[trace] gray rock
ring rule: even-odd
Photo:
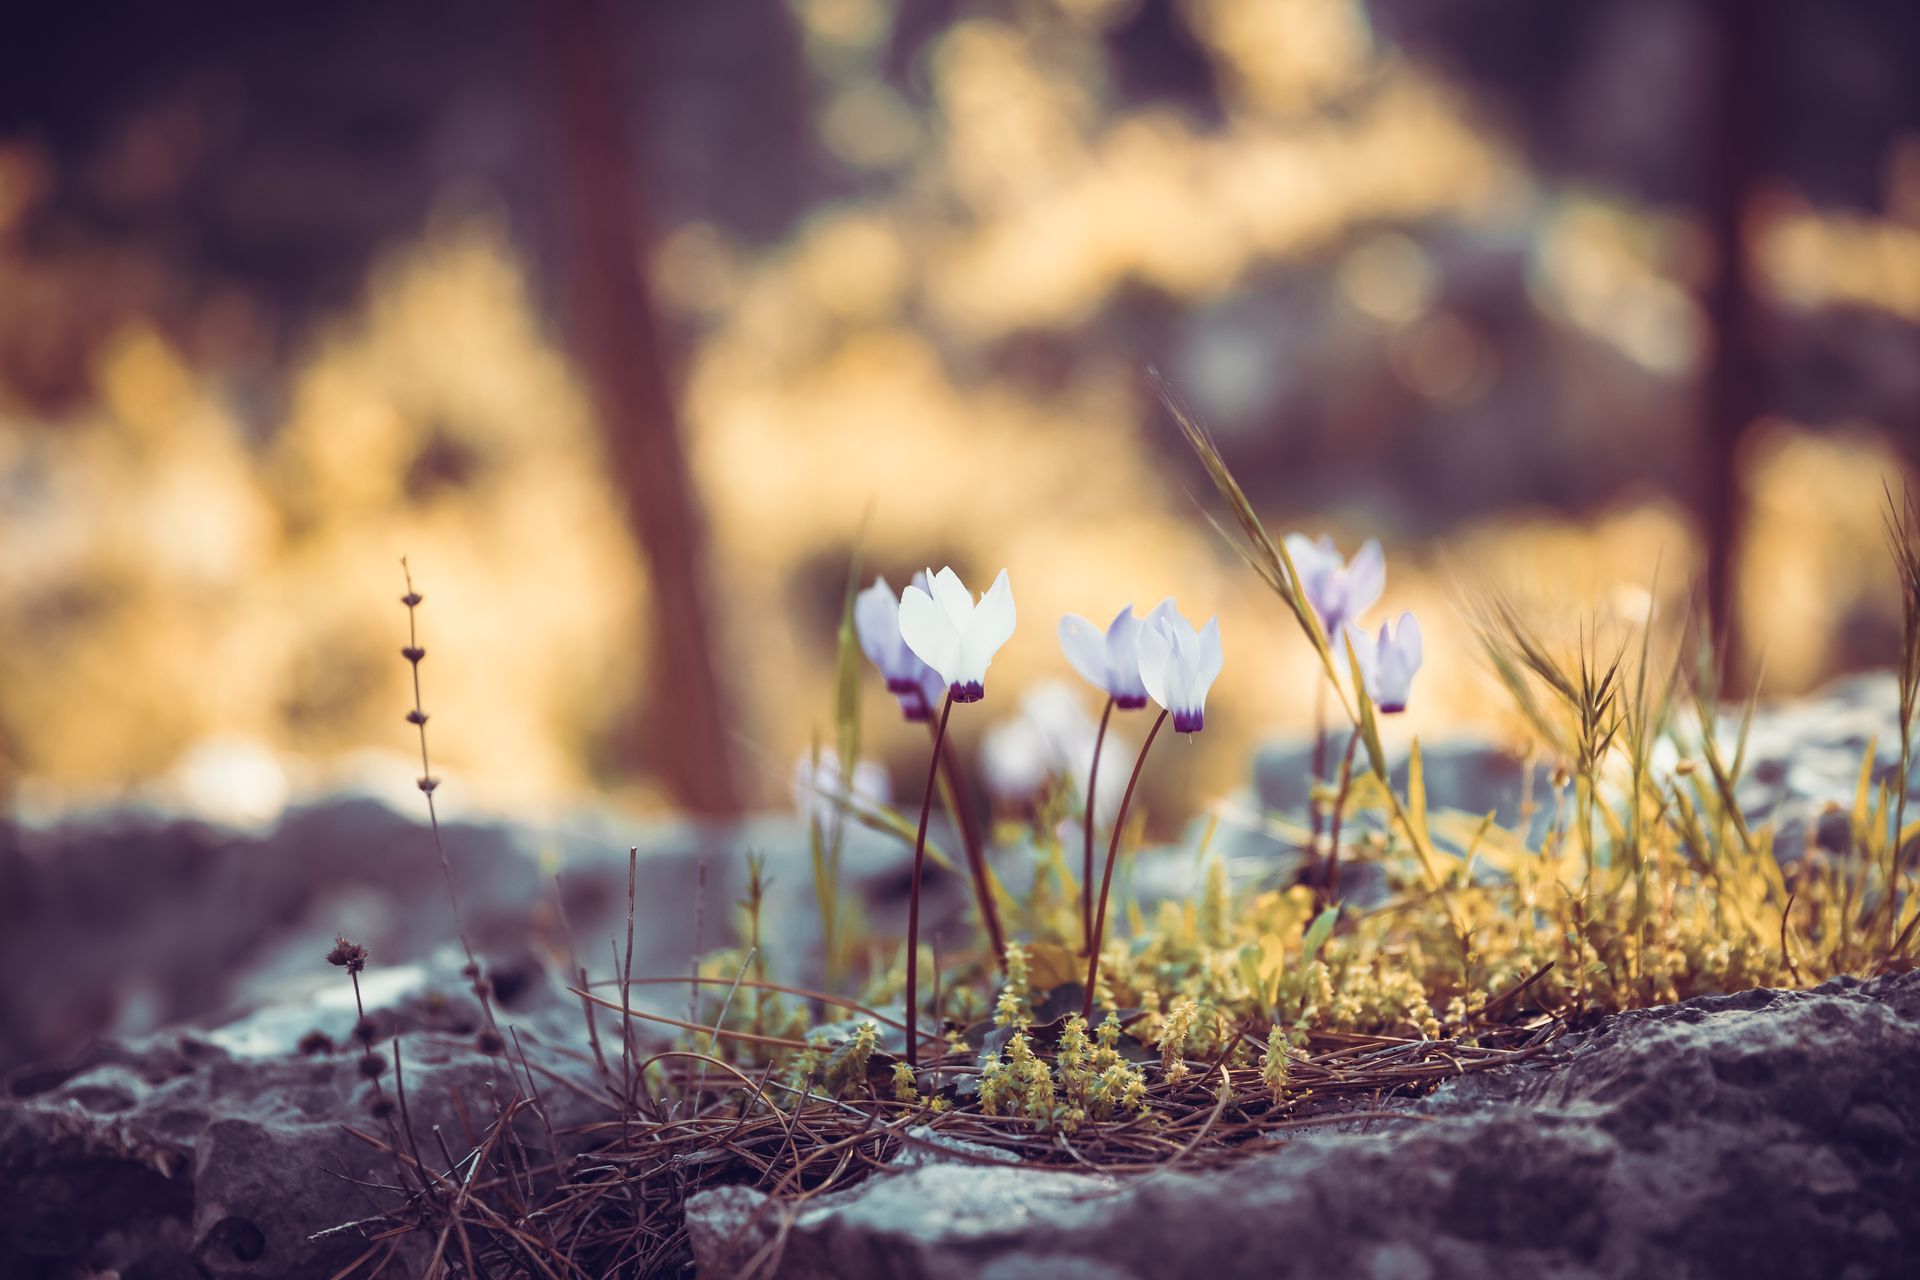
[[[348,1044],[356,1013],[348,999],[277,1008],[212,1031],[99,1042],[66,1065],[15,1074],[0,1108],[0,1275],[133,1275],[329,1277],[368,1248],[367,1232],[347,1226],[398,1206],[401,1175],[394,1159],[346,1130],[387,1136],[356,1048],[297,1048],[295,1041],[314,1030]],[[517,1061],[480,1054],[470,1030],[479,1013],[452,962],[396,984],[392,999],[369,999],[368,1015],[379,1031],[385,1094],[396,1097],[390,1036],[402,1030],[402,1065],[413,1140],[428,1163],[442,1163],[436,1126],[457,1154],[469,1149],[465,1116],[482,1125],[516,1088]],[[500,1011],[534,1061],[567,1074],[579,1046],[566,1040],[565,1000],[542,976],[526,977]],[[584,1093],[548,1082],[540,1094],[557,1129],[604,1117],[609,1111],[588,1101],[596,1084],[581,1065],[576,1074]],[[529,1149],[543,1153],[553,1145],[537,1116],[524,1112],[515,1122]]]
[[[1796,859],[1809,840],[1830,852],[1843,853],[1851,846],[1828,809],[1851,810],[1865,751],[1874,747],[1874,784],[1897,781],[1899,773],[1898,686],[1892,673],[1880,672],[1844,678],[1807,697],[1766,702],[1757,707],[1748,735],[1746,762],[1735,793],[1750,824],[1777,823],[1780,836],[1776,846],[1784,860]],[[1429,806],[1475,814],[1494,812],[1500,825],[1512,826],[1519,814],[1527,782],[1525,762],[1491,742],[1465,734],[1422,743],[1424,774]],[[1306,813],[1312,744],[1297,737],[1269,743],[1257,751],[1252,765],[1253,798],[1264,811],[1298,816]],[[1551,824],[1555,810],[1551,761],[1535,764],[1531,790],[1536,812],[1528,840],[1536,843]],[[1724,755],[1731,758],[1740,733],[1741,708],[1730,708],[1720,716],[1717,731]],[[1389,770],[1396,788],[1404,790],[1408,772],[1405,752],[1390,748]],[[1677,715],[1677,732],[1691,745],[1697,738],[1697,722],[1684,706]],[[1920,786],[1920,758],[1916,758],[1906,782],[1910,791]],[[1355,822],[1358,830],[1377,828],[1378,820],[1362,817]]]
[[[0,970],[38,973],[56,956],[60,981],[0,985],[0,1071],[74,1052],[93,1035],[135,1036],[277,1002],[325,969],[317,963],[339,931],[369,946],[381,967],[425,960],[456,937],[439,861],[425,823],[370,799],[348,796],[288,812],[277,828],[260,837],[141,814],[102,813],[44,829],[0,823]],[[537,917],[549,908],[555,889],[540,867],[543,852],[560,854],[567,917],[585,964],[606,971],[609,938],[624,936],[628,846],[640,850],[635,975],[683,974],[697,939],[706,950],[732,944],[731,904],[744,893],[744,849],[766,852],[772,881],[762,933],[770,954],[801,958],[818,952],[818,921],[805,835],[791,818],[758,818],[723,827],[684,822],[632,826],[603,814],[534,827],[476,820],[448,823],[442,828],[470,937],[481,951],[522,949],[544,927]],[[911,859],[896,840],[850,828],[841,863],[845,891],[865,901],[880,928],[902,928]],[[922,917],[930,931],[962,916],[967,899],[963,876],[931,875]],[[645,1005],[684,1007],[686,993],[659,987],[635,1003]]]
[[[1486,739],[1465,735],[1422,743],[1423,776],[1430,806],[1474,813],[1495,812],[1500,823],[1510,826],[1518,817],[1525,789],[1525,761]],[[1263,745],[1256,753],[1253,765],[1254,795],[1268,812],[1305,814],[1309,797],[1312,743],[1299,740],[1284,740]],[[1396,787],[1405,789],[1408,753],[1389,747],[1388,769]],[[1534,798],[1537,805],[1547,801],[1551,767],[1536,764]],[[1328,772],[1337,775],[1345,735],[1329,747]],[[1369,767],[1363,747],[1353,765],[1357,771]]]
[[[1809,992],[1757,991],[1622,1015],[1567,1041],[1552,1060],[1460,1079],[1375,1131],[1307,1135],[1218,1169],[1119,1179],[1029,1168],[915,1159],[866,1183],[788,1210],[743,1187],[694,1196],[688,1218],[701,1274],[722,1276],[771,1243],[789,1213],[775,1274],[791,1277],[1101,1276],[1106,1277],[1700,1277],[1909,1275],[1920,1239],[1920,973],[1863,983],[1841,979]]]

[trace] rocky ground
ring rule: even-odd
[[[1334,1275],[1895,1275],[1920,1243],[1920,988],[1909,976],[1798,993],[1757,992],[1629,1015],[1573,1039],[1550,1061],[1459,1082],[1374,1131],[1309,1135],[1220,1171],[1172,1171],[1130,1184],[914,1156],[908,1166],[788,1221],[783,1267],[792,1274],[1172,1275],[1194,1273]],[[393,1164],[346,1128],[377,1130],[349,1036],[356,1016],[345,976],[320,960],[338,930],[373,948],[365,995],[383,1045],[399,1031],[414,1131],[424,1143],[438,1124],[456,1149],[505,1088],[512,1063],[478,1054],[438,863],[424,827],[369,800],[344,800],[293,812],[268,834],[250,837],[185,821],[116,815],[0,835],[0,1014],[0,1276],[330,1276],[366,1248],[358,1230],[329,1232],[392,1203]],[[624,931],[628,830],[606,818],[553,830],[470,822],[447,831],[469,928],[496,978],[503,1015],[536,1062],[556,1126],[594,1116],[582,1015],[543,956],[566,953],[569,939],[604,973],[608,940]],[[739,848],[775,854],[768,954],[805,957],[816,945],[810,879],[793,822],[769,819],[726,831],[664,826],[641,835],[635,973],[682,973],[696,945],[721,945],[742,881]],[[1882,771],[1895,766],[1891,680],[1839,684],[1818,699],[1769,709],[1754,726],[1748,788],[1753,811],[1779,821],[1783,858],[1821,837],[1824,814],[1851,799],[1862,750],[1876,738]],[[1433,804],[1483,811],[1517,804],[1523,766],[1479,743],[1435,744],[1426,757]],[[703,1269],[727,1275],[737,1243],[762,1240],[778,1216],[733,1190],[699,1200],[693,1218]],[[862,837],[848,844],[847,879],[883,928],[904,912],[905,866],[894,844]],[[1299,854],[1264,831],[1246,828],[1225,840],[1240,880],[1287,877]],[[1241,808],[1296,809],[1297,744],[1263,754]],[[964,910],[965,887],[951,878],[934,885],[933,928]],[[1176,857],[1162,891],[1179,892],[1191,858]],[[540,870],[546,853],[561,854],[562,889]]]
[[[1627,1014],[1565,1041],[1552,1058],[1452,1081],[1398,1119],[1294,1138],[1216,1169],[1120,1179],[996,1163],[992,1152],[915,1149],[894,1171],[792,1210],[744,1187],[701,1192],[688,1209],[701,1274],[726,1275],[771,1246],[781,1276],[954,1278],[1353,1277],[1406,1280],[1446,1277],[1886,1277],[1912,1275],[1920,1240],[1920,972],[1866,983],[1843,979],[1807,992],[1755,991]]]

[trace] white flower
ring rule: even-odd
[[[1376,637],[1349,623],[1345,633],[1352,646],[1366,692],[1383,713],[1401,713],[1407,704],[1411,681],[1422,662],[1422,635],[1417,621],[1411,612],[1404,612],[1392,630],[1383,622]]]
[[[852,772],[850,793],[843,789],[842,765],[836,750],[824,747],[816,753],[809,753],[797,759],[792,777],[792,796],[796,812],[802,822],[817,825],[824,841],[831,842],[835,837],[843,806],[858,810],[873,811],[886,804],[891,796],[890,778],[882,766],[870,759],[859,760]]]
[[[1053,751],[1045,733],[1030,719],[1022,715],[995,722],[982,736],[980,746],[980,777],[989,794],[1000,804],[1021,805],[1032,799],[1041,789],[1054,771]]]
[[[1011,636],[1016,624],[1015,607],[1007,574],[1004,568],[976,604],[957,574],[948,566],[932,576],[928,589],[912,584],[902,593],[898,620],[902,637],[910,650],[940,674],[955,702],[972,702],[984,697],[984,678],[993,656]]]
[[[1097,727],[1075,687],[1061,680],[1036,683],[1020,696],[1017,715],[994,723],[981,738],[980,754],[982,781],[997,802],[1012,807],[1033,801],[1051,777],[1069,778],[1083,797],[1086,792]],[[1104,820],[1117,808],[1125,778],[1124,771],[1107,769],[1100,776],[1095,811]],[[1125,756],[1132,748],[1123,736],[1109,731],[1105,749]]]
[[[854,607],[854,627],[863,652],[885,678],[888,690],[898,699],[903,715],[909,721],[927,721],[945,693],[946,683],[907,646],[900,629],[900,600],[883,576],[877,576],[873,584],[856,596]],[[913,584],[925,592],[930,582],[924,570],[914,575]]]
[[[1196,733],[1204,727],[1204,704],[1209,689],[1223,667],[1223,654],[1218,618],[1211,619],[1202,630],[1195,630],[1174,608],[1157,609],[1144,626],[1139,640],[1140,678],[1152,699],[1172,714],[1175,732]]]
[[[1123,607],[1103,633],[1095,624],[1080,615],[1064,615],[1059,626],[1060,644],[1069,662],[1083,678],[1112,697],[1116,708],[1124,710],[1143,708],[1148,700],[1147,690],[1141,680],[1139,666],[1139,638],[1145,622],[1174,607],[1171,599],[1163,602],[1146,621],[1135,616],[1131,603]]]
[[[1323,632],[1335,644],[1345,624],[1355,621],[1378,600],[1384,588],[1385,560],[1378,539],[1369,539],[1349,562],[1343,560],[1330,536],[1309,540],[1304,534],[1292,533],[1284,538],[1287,551],[1299,575],[1302,590],[1321,621]]]

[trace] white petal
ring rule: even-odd
[[[1090,621],[1078,615],[1062,616],[1059,628],[1059,637],[1062,649],[1070,664],[1081,677],[1097,687],[1106,690],[1108,681],[1106,640]]]
[[[1404,708],[1408,700],[1412,680],[1420,665],[1422,654],[1421,634],[1417,623],[1409,612],[1400,618],[1395,632],[1390,639],[1383,642],[1377,663],[1378,685],[1373,697],[1384,707]]]
[[[962,638],[961,651],[963,678],[982,680],[994,655],[1011,637],[1016,625],[1016,612],[1007,571],[1002,569],[973,612]]]
[[[1283,542],[1289,557],[1302,576],[1308,576],[1322,567],[1324,556],[1320,546],[1304,534],[1295,531],[1284,536]]]
[[[910,586],[903,593],[900,604],[899,621],[902,638],[911,651],[936,672],[950,685],[957,679],[960,637],[952,621],[931,596],[917,587]]]
[[[1223,667],[1223,651],[1220,628],[1217,617],[1210,620],[1199,636],[1198,644],[1196,680],[1198,697],[1203,701],[1207,690],[1218,677]]]
[[[1050,748],[1041,732],[1025,716],[993,723],[982,737],[980,748],[981,775],[987,790],[997,799],[1017,803],[1026,801],[1045,784],[1049,773]]]
[[[1131,602],[1118,612],[1108,626],[1104,636],[1104,645],[1109,665],[1119,662],[1131,664],[1131,660],[1137,657],[1138,632],[1142,621],[1134,614]]]
[[[885,805],[891,798],[891,783],[889,775],[883,766],[871,759],[862,759],[855,767],[852,777],[852,792],[855,799],[864,802],[869,809]]]
[[[1410,671],[1419,669],[1423,658],[1423,636],[1416,618],[1411,612],[1404,612],[1399,621],[1394,638],[1394,644]]]
[[[1143,628],[1139,643],[1139,672],[1141,680],[1150,697],[1163,708],[1170,710],[1169,695],[1169,671],[1174,653],[1174,641],[1167,621],[1163,618]]]
[[[1169,701],[1163,705],[1176,712],[1193,709],[1194,704],[1192,695],[1197,657],[1197,649],[1191,629],[1182,618],[1176,618],[1164,628],[1173,646],[1167,665],[1166,693]]]
[[[854,606],[854,623],[860,645],[867,658],[889,678],[893,677],[900,645],[899,630],[899,600],[883,576],[877,576],[873,585],[857,594]]]
[[[1105,636],[1106,689],[1113,696],[1137,698],[1146,696],[1139,679],[1138,648],[1143,621],[1134,614],[1132,605],[1128,604],[1116,615]]]
[[[1357,618],[1377,602],[1384,588],[1386,566],[1379,540],[1370,538],[1356,554],[1347,569],[1344,605],[1348,617]]]
[[[973,610],[972,598],[961,579],[951,567],[945,567],[931,578],[931,596],[952,622],[956,632],[963,632]]]
[[[1089,750],[1095,731],[1095,725],[1077,688],[1063,681],[1048,679],[1029,687],[1020,698],[1021,715],[1043,735],[1060,766],[1064,769],[1076,755],[1076,744],[1084,743]]]

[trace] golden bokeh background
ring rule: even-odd
[[[658,311],[685,341],[674,365],[691,476],[711,538],[709,593],[745,788],[754,804],[784,805],[789,765],[830,722],[834,614],[846,558],[862,530],[869,573],[953,562],[976,586],[1008,567],[1022,618],[969,733],[1012,711],[1021,688],[1069,674],[1053,637],[1057,618],[1177,595],[1190,616],[1221,615],[1228,660],[1202,735],[1167,768],[1206,789],[1237,785],[1253,744],[1309,725],[1313,665],[1288,619],[1203,520],[1209,497],[1142,378],[1143,352],[1112,315],[1143,292],[1174,313],[1230,308],[1278,279],[1322,281],[1311,323],[1380,357],[1375,377],[1412,402],[1470,416],[1522,354],[1452,304],[1426,227],[1516,247],[1537,314],[1654,383],[1698,379],[1711,337],[1697,297],[1709,264],[1697,218],[1538,168],[1461,85],[1392,44],[1355,0],[1184,0],[1172,9],[1220,87],[1214,116],[1120,92],[1103,37],[1139,7],[1122,0],[1038,0],[962,9],[924,41],[924,100],[904,98],[882,66],[902,14],[891,0],[792,0],[820,145],[852,180],[769,242],[699,217],[671,220],[640,247]],[[62,316],[97,315],[82,388],[55,411],[0,381],[0,765],[26,813],[155,792],[246,812],[248,787],[301,794],[357,778],[409,780],[400,555],[421,585],[433,743],[458,806],[559,810],[594,795],[647,811],[671,798],[615,746],[659,667],[648,650],[650,593],[591,403],[511,215],[485,191],[462,188],[388,240],[350,303],[327,311],[273,360],[282,392],[265,418],[236,408],[234,369],[253,359],[246,298],[209,301],[189,337],[145,306],[141,260],[51,254],[27,230],[63,159],[24,137],[0,140],[0,341],[21,369]],[[1497,587],[1548,629],[1679,614],[1703,561],[1688,510],[1651,482],[1576,511],[1551,496],[1478,505],[1436,524],[1336,495],[1270,506],[1272,526],[1388,542],[1387,608],[1421,614],[1429,659],[1401,733],[1518,733],[1481,670],[1460,602]],[[1770,690],[1798,692],[1863,659],[1859,636],[1891,635],[1895,607],[1877,503],[1906,473],[1895,429],[1868,419],[1810,425],[1771,415],[1750,434],[1736,479],[1752,503],[1737,606]],[[1920,324],[1920,136],[1888,151],[1880,213],[1824,210],[1782,184],[1753,208],[1748,229],[1765,305],[1790,316],[1844,305]],[[1209,417],[1291,347],[1270,345],[1255,308],[1229,339],[1168,370]],[[902,764],[924,748],[871,683],[866,722],[873,753]],[[1550,448],[1558,424],[1543,417],[1512,448]],[[1621,397],[1621,448],[1636,448],[1635,401]],[[1392,436],[1355,447],[1391,467]]]

